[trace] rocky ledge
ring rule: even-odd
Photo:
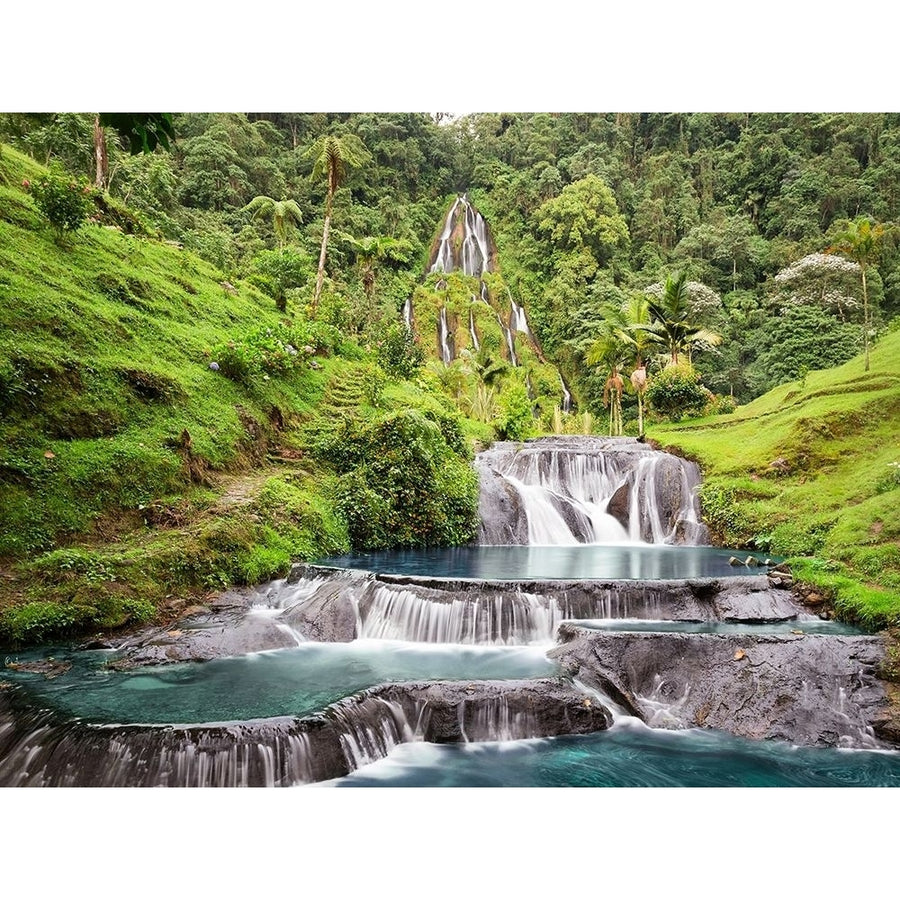
[[[887,704],[884,685],[876,675],[885,651],[879,637],[818,635],[740,635],[645,633],[603,633],[565,624],[559,629],[562,644],[549,652],[567,674],[602,691],[652,727],[684,728],[701,726],[714,728],[752,739],[773,738],[798,744],[849,747],[879,747],[876,734]]]
[[[337,778],[386,755],[391,748],[405,741],[454,742],[520,739],[595,732],[609,727],[613,716],[597,700],[559,679],[459,682],[437,681],[382,685],[344,699],[316,715],[197,726],[106,726],[67,721],[51,710],[36,710],[22,690],[8,687],[0,691],[0,786],[287,786]]]

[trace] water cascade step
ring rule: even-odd
[[[475,457],[480,480],[480,517],[479,544],[571,545],[640,542],[696,545],[706,543],[709,533],[700,520],[697,493],[700,479],[697,464],[656,450],[632,438],[584,437],[540,438],[523,443],[499,442]]]
[[[0,786],[168,786],[193,787],[286,786],[336,778],[387,755],[393,747],[410,740],[443,743],[495,740],[517,740],[558,735],[591,733],[608,728],[613,715],[592,697],[557,680],[533,679],[525,681],[433,682],[393,684],[376,687],[333,704],[320,714],[299,718],[289,717],[188,727],[92,725],[64,720],[51,710],[33,708],[19,690],[0,691]]]

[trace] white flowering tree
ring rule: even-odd
[[[858,263],[836,255],[821,253],[814,253],[803,257],[777,273],[773,282],[782,291],[784,306],[805,304],[818,305],[835,314],[843,322],[861,305],[855,295],[861,268]]]

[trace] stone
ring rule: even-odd
[[[804,745],[874,748],[881,746],[871,733],[887,703],[884,686],[877,676],[877,667],[884,654],[884,641],[877,636],[809,635],[746,635],[649,633],[604,633],[569,625],[560,631],[563,643],[549,652],[567,674],[585,684],[604,692],[652,727],[688,728],[702,725],[752,739],[777,739]]]

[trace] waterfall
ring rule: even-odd
[[[429,272],[444,272],[461,271],[466,275],[479,277],[485,272],[491,270],[490,255],[491,241],[486,222],[481,214],[469,203],[466,194],[456,200],[448,213]]]
[[[501,316],[497,312],[496,316],[498,323],[506,339],[507,347],[509,353],[510,363],[515,367],[519,366],[515,351],[514,337],[511,329],[503,320]]]
[[[481,484],[480,507],[481,523],[479,544],[523,543],[549,545],[628,543],[705,543],[706,530],[699,520],[696,490],[700,480],[697,465],[652,449],[632,439],[610,439],[575,437],[538,439],[525,444],[501,443],[475,458]]]
[[[487,646],[546,645],[555,641],[560,624],[567,620],[651,619],[670,618],[680,621],[706,621],[717,617],[721,609],[732,615],[762,615],[756,607],[749,610],[734,610],[718,585],[696,588],[687,582],[597,581],[554,581],[508,582],[476,579],[444,580],[436,578],[378,575],[360,570],[328,570],[311,567],[301,575],[300,585],[310,583],[315,589],[288,589],[279,619],[311,640],[349,642],[359,639]],[[765,609],[766,616],[797,614],[793,607],[789,610]]]
[[[66,719],[55,711],[29,708],[26,695],[0,693],[0,786],[123,787],[213,787],[288,786],[337,778],[387,755],[399,743],[421,740],[444,743],[478,740],[512,740],[570,733],[588,733],[608,727],[613,717],[604,708],[586,710],[582,691],[538,678],[530,681],[479,681],[478,685],[447,681],[414,682],[378,686],[336,702],[322,712],[302,718],[289,717],[185,727],[97,725]]]
[[[571,395],[566,385],[561,373],[560,374],[560,381],[563,393],[563,397],[561,409],[565,413],[571,412],[572,404]]]
[[[475,326],[473,310],[470,307],[469,314],[469,330],[472,341],[473,348],[477,353],[480,349],[480,345]]]
[[[412,297],[406,299],[403,309],[403,319],[408,330],[412,331]]]
[[[446,307],[442,307],[440,312],[439,323],[439,342],[442,361],[446,364],[450,364],[453,360],[454,354],[449,332]]]
[[[511,327],[515,330],[529,336],[531,335],[524,308],[517,305],[510,293],[509,297],[512,311],[511,318]]]

